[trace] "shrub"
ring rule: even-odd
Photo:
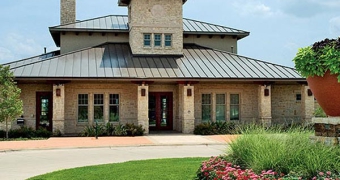
[[[241,167],[233,164],[227,161],[220,157],[213,157],[208,160],[203,162],[202,163],[196,174],[196,180],[223,180],[225,179],[236,180],[261,179],[277,179],[281,176],[275,172],[270,170],[266,171],[262,171],[260,174],[256,174],[253,170],[249,169],[241,169]]]
[[[6,131],[2,130],[0,130],[0,138],[5,138],[6,136]]]
[[[105,130],[105,134],[108,136],[114,135],[113,134],[115,129],[114,125],[109,122],[106,124]]]
[[[306,180],[310,179],[315,180],[340,180],[340,174],[329,171],[325,172],[315,172],[313,177],[305,177],[300,173],[291,171],[289,174],[278,173],[272,170],[263,170],[258,173],[255,172],[251,169],[246,169],[241,167],[237,165],[234,165],[226,160],[225,158],[220,156],[221,157],[211,157],[209,160],[202,162],[200,167],[197,171],[195,180],[244,180],[277,180]]]
[[[31,138],[36,137],[36,134],[34,129],[30,127],[23,126],[18,129],[11,129],[8,134],[9,134],[9,138]]]
[[[135,125],[132,123],[133,124],[128,123],[125,125],[126,131],[128,136],[142,136],[144,134],[145,130],[142,126],[143,125]]]
[[[87,125],[84,129],[82,133],[81,132],[81,136],[91,137],[95,137],[96,135],[96,126],[94,125]],[[99,124],[98,125],[97,130],[97,134],[98,136],[102,136],[105,135],[105,129],[103,125]]]
[[[127,134],[127,132],[125,126],[121,124],[120,124],[116,126],[114,131],[113,134],[113,135],[118,136],[126,136]]]
[[[246,131],[243,131],[243,135],[237,138],[237,140],[231,143],[229,153],[228,160],[233,163],[239,165],[244,168],[251,168],[257,173],[262,171],[271,169],[277,172],[287,174],[294,172],[307,178],[311,178],[316,175],[316,172],[323,171],[340,172],[340,147],[328,146],[319,143],[311,144],[309,137],[312,133],[312,131],[307,131],[300,128],[293,128],[283,133],[282,130],[277,130],[261,128],[256,129],[250,129]]]
[[[39,137],[48,138],[53,134],[51,132],[44,128],[39,128],[39,129],[35,131],[35,137]]]
[[[98,124],[98,136],[141,136],[144,134],[145,130],[142,126],[143,125],[134,125],[133,123],[131,124],[128,123],[125,125],[120,124],[115,126],[109,122],[106,125]],[[85,127],[83,131],[80,135],[83,136],[90,137],[94,137],[96,134],[96,126],[94,125],[91,126],[89,125]]]
[[[210,122],[206,123],[202,123],[196,126],[194,130],[194,134],[199,135],[208,135],[225,134],[233,134],[235,130],[235,123],[231,122]]]

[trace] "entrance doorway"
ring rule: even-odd
[[[152,130],[173,130],[173,93],[171,92],[149,92],[149,129]]]
[[[46,130],[52,131],[52,118],[53,114],[52,110],[53,110],[52,96],[52,92],[37,92],[36,95],[36,129],[43,128],[48,129]]]

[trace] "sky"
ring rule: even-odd
[[[340,36],[340,0],[188,0],[183,7],[183,17],[247,31],[251,33],[249,36],[238,41],[238,54],[252,58],[290,67],[295,67],[292,60],[300,47],[304,47],[326,38],[336,38]],[[49,32],[48,27],[59,25],[60,21],[60,0],[0,0],[0,64],[22,59],[42,54],[46,46],[48,51],[52,51],[57,49]],[[118,0],[77,0],[77,20],[82,20],[109,15],[127,15],[127,7],[119,7],[117,4]]]

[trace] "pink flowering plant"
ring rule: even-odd
[[[261,174],[256,174],[253,170],[249,169],[241,169],[241,167],[233,164],[224,160],[222,157],[211,157],[209,160],[205,161],[201,164],[201,166],[197,172],[197,175],[196,180],[256,180],[260,179],[267,180],[275,180],[280,178],[282,176],[277,173],[271,170],[266,171],[262,171]]]
[[[319,172],[315,178],[314,176],[312,180],[340,180],[340,174],[333,173],[330,171],[326,171],[328,172]]]
[[[298,174],[299,173],[292,172],[289,174],[285,175],[282,173],[278,173],[272,170],[262,170],[260,174],[255,173],[252,169],[243,169],[239,166],[226,161],[223,157],[212,157],[208,160],[203,162],[197,172],[195,180],[308,180],[308,178],[305,178]],[[331,172],[330,170],[325,173],[320,171],[316,176],[311,179],[313,180],[340,180],[340,175]]]

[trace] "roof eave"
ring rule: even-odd
[[[128,6],[130,4],[131,0],[118,0],[118,5],[121,6]],[[188,0],[183,0],[183,4],[186,4],[184,3]]]
[[[48,81],[46,80],[73,81],[94,80],[101,80],[108,81],[112,80],[123,81],[134,81],[138,80],[149,81],[191,81],[210,82],[261,82],[265,81],[282,82],[307,82],[305,78],[186,78],[137,78],[139,77],[134,78],[114,77],[110,78],[106,77],[15,77],[15,79],[13,80],[20,81]]]

